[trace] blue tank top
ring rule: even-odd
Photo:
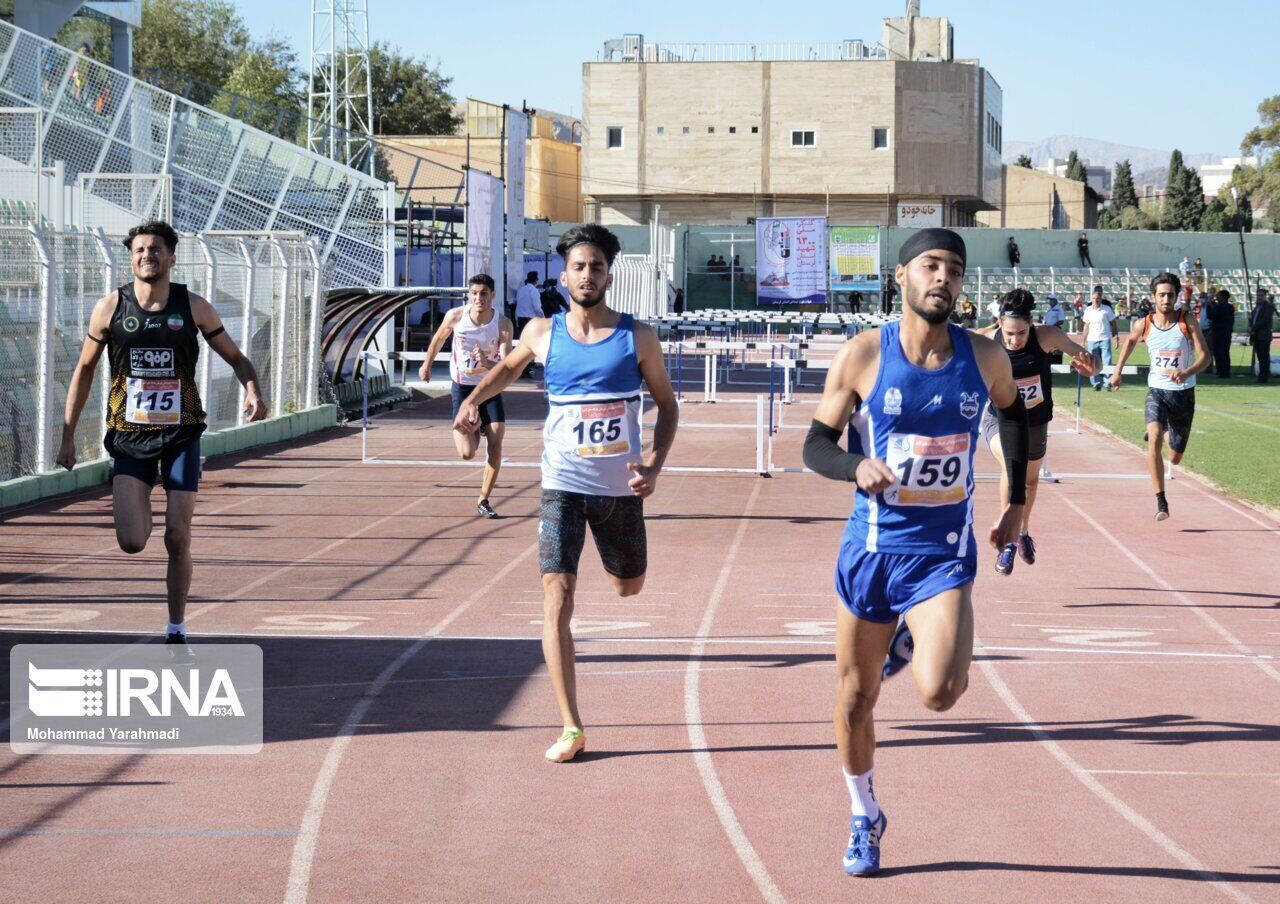
[[[852,513],[846,527],[845,542],[861,545],[871,552],[966,556],[975,551],[972,529],[973,461],[982,409],[988,399],[988,391],[975,358],[968,333],[959,326],[948,324],[953,350],[951,360],[936,370],[925,370],[908,362],[901,348],[899,323],[891,323],[881,330],[881,353],[877,379],[872,393],[854,414],[852,450],[882,459],[897,476],[897,483],[874,497],[858,488]]]
[[[614,331],[599,343],[583,344],[570,336],[564,312],[555,314],[544,368],[549,410],[543,433],[542,484],[544,488],[591,495],[630,496],[628,464],[641,459],[640,396],[642,381],[634,342],[634,317],[623,313]]]

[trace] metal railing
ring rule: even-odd
[[[51,471],[61,438],[62,411],[96,301],[131,278],[127,251],[103,232],[56,232],[27,227],[0,227],[0,480]],[[181,237],[173,279],[214,304],[228,332],[255,363],[272,418],[320,404],[319,342],[325,278],[317,242],[298,233],[208,234]],[[228,365],[200,340],[197,380],[211,431],[243,424],[243,390]],[[104,354],[75,435],[79,461],[101,460],[110,369]]]
[[[16,165],[44,168],[60,164],[63,177],[73,185],[82,174],[161,174],[171,176],[174,225],[179,231],[254,230],[301,232],[318,239],[323,258],[334,258],[336,281],[347,284],[377,285],[391,282],[393,194],[388,184],[135,78],[0,21],[0,107],[32,107],[43,111],[35,160],[0,159],[0,169]],[[77,225],[87,228],[102,224],[85,220]]]

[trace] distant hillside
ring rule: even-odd
[[[1146,175],[1146,171],[1167,167],[1171,151],[1129,146],[1088,138],[1065,136],[1054,136],[1038,142],[1010,141],[1004,142],[1004,161],[1011,164],[1021,153],[1030,156],[1035,166],[1040,167],[1051,157],[1065,159],[1073,149],[1092,163],[1114,168],[1116,163],[1124,159],[1130,160],[1134,173]],[[1220,162],[1220,155],[1204,153],[1189,153],[1184,150],[1184,162],[1191,167]]]

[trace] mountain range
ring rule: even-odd
[[[1103,165],[1113,169],[1117,162],[1128,158],[1135,176],[1167,167],[1171,151],[1130,146],[1094,139],[1071,136],[1054,136],[1035,142],[1010,140],[1004,143],[1004,161],[1012,164],[1021,153],[1030,156],[1035,166],[1040,167],[1051,157],[1065,160],[1073,149],[1083,158],[1095,165]],[[1207,153],[1189,153],[1183,150],[1184,164],[1190,167],[1222,162],[1219,155]]]

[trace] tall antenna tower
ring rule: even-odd
[[[367,0],[312,0],[312,15],[308,123],[308,149],[362,171],[373,172],[371,75],[369,61],[368,17]]]

